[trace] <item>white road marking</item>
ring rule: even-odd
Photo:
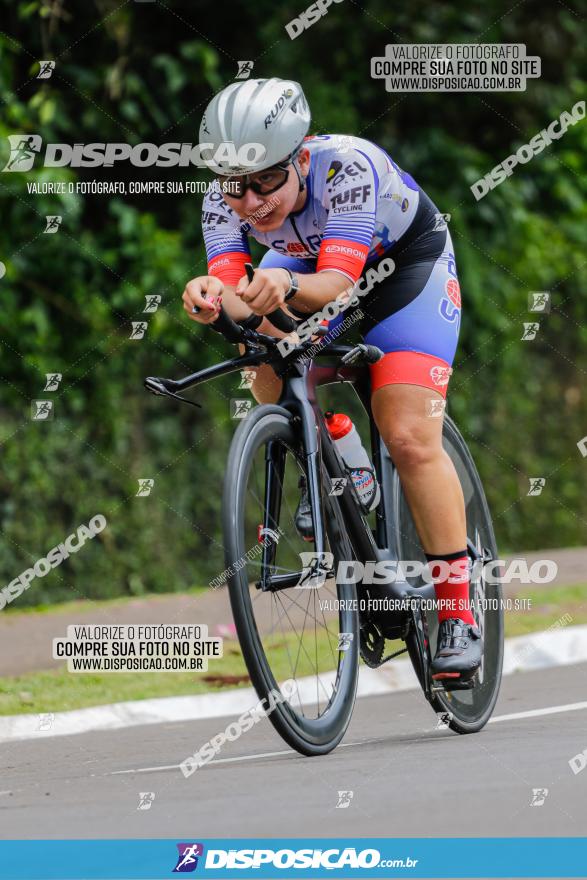
[[[488,723],[496,723],[504,721],[521,719],[572,711],[587,709],[587,701],[577,703],[531,710],[492,717]]]
[[[497,723],[505,721],[518,720],[529,718],[587,709],[587,701],[577,703],[531,710],[492,717],[488,723]],[[253,754],[212,760],[207,764],[222,764],[239,762],[293,754],[298,754],[294,750],[288,749],[279,751]],[[115,771],[106,775],[119,775],[141,773],[147,773],[179,769],[179,764],[152,767],[131,769]],[[337,749],[353,746],[360,746],[381,741],[375,738],[351,743],[342,743]]]
[[[293,755],[299,754],[291,749],[279,751],[217,759],[209,761],[207,765],[239,762],[276,756]],[[147,773],[168,770],[180,769],[179,763],[173,765],[164,765],[153,767],[122,770],[112,772],[106,775],[119,775],[137,773]],[[378,742],[378,739],[369,739],[357,742],[340,744],[336,750],[347,747],[361,745]]]

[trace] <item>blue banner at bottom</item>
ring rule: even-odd
[[[176,877],[181,874],[204,878],[355,878],[485,878],[587,878],[587,838],[344,838],[222,839],[38,840],[0,841],[0,880],[156,880]]]

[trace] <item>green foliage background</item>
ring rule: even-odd
[[[94,2],[66,4],[60,0],[0,0],[0,160],[8,158],[7,134],[40,132],[44,142],[197,142],[200,114],[213,93],[235,78],[239,59],[255,59],[254,75],[300,79],[313,109],[313,131],[359,134],[382,144],[452,218],[451,228],[464,298],[464,316],[448,407],[471,446],[486,486],[502,551],[585,544],[587,463],[576,444],[587,432],[587,305],[585,296],[587,124],[581,122],[477,204],[468,186],[584,96],[584,2],[504,4],[490,0],[475,11],[467,0],[419,3],[410,0],[345,0],[296,40],[289,40],[283,26],[303,10],[305,3],[233,0],[227,9],[201,2]],[[141,388],[145,374],[181,376],[229,354],[227,346],[183,317],[180,298],[186,280],[206,271],[199,220],[201,196],[125,197],[30,195],[25,182],[85,179],[197,179],[197,170],[134,169],[127,163],[119,169],[41,169],[0,176],[0,257],[7,270],[0,282],[2,369],[0,392],[0,586],[5,584],[99,511],[110,526],[75,557],[32,586],[17,604],[178,590],[205,583],[223,569],[219,509],[225,459],[233,428],[227,401],[240,393],[233,378],[204,387],[199,396],[201,411],[150,398]],[[525,42],[529,54],[542,56],[542,76],[521,93],[443,94],[392,94],[369,75],[371,56],[384,54],[386,42]],[[534,342],[520,342],[531,290],[551,290],[554,306]],[[63,373],[52,422],[31,422],[31,399],[43,397],[46,372]],[[143,341],[129,341],[130,321],[142,319],[146,293],[163,296]],[[62,214],[63,224],[57,235],[43,235],[46,214]],[[36,80],[39,59],[57,60],[51,80]],[[527,497],[530,475],[548,478],[540,498]],[[136,498],[138,478],[156,479],[150,498]]]

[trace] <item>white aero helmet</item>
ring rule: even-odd
[[[300,84],[294,81],[272,78],[268,79],[255,79],[231,84],[216,95],[209,104],[202,119],[199,135],[202,156],[205,163],[214,173],[225,176],[258,172],[289,159],[301,144],[308,131],[311,117],[309,107]]]

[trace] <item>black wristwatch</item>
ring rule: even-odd
[[[284,299],[285,302],[289,301],[299,290],[299,284],[297,275],[285,267],[284,267],[290,276],[290,288],[286,291]]]

